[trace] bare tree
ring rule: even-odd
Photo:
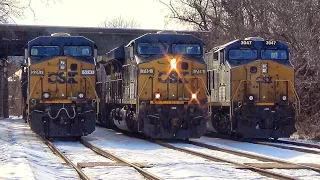
[[[209,39],[205,39],[206,43],[210,47],[219,45],[238,38],[242,38],[250,36],[259,36],[283,41],[289,44],[292,53],[291,57],[296,70],[296,86],[301,102],[301,114],[297,123],[298,131],[301,135],[320,138],[320,111],[320,65],[319,61],[320,57],[319,51],[320,37],[320,0],[306,0],[304,1],[296,0],[198,0],[157,0],[167,6],[170,11],[170,17],[178,20],[183,23],[187,23],[193,25],[195,29],[210,31],[211,35]]]
[[[127,20],[123,19],[120,15],[119,17],[113,19],[109,19],[107,18],[102,22],[101,22],[99,26],[101,27],[116,28],[140,28],[140,24],[133,19],[129,20]]]
[[[46,4],[48,7],[51,2],[55,3],[60,1],[62,0],[30,0],[23,2],[20,0],[0,0],[0,23],[7,23],[11,21],[15,22],[14,21],[15,18],[21,18],[24,14],[25,10],[29,9],[30,10],[32,11],[35,16],[35,11],[34,13],[32,6],[33,8],[32,2],[41,1],[39,2]]]

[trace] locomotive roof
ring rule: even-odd
[[[125,59],[125,57],[124,46],[120,46],[118,47],[117,47],[113,49],[107,53],[106,52],[106,57],[105,61],[110,61],[115,60],[121,63],[122,65]]]
[[[203,41],[197,37],[193,35],[189,34],[185,34],[167,33],[148,33],[136,38],[129,42],[127,46],[129,46],[133,44],[133,43],[148,42],[160,42],[158,41],[169,43],[180,43],[178,42],[185,43],[197,43],[201,45],[203,45]]]
[[[252,41],[252,45],[246,45],[243,47],[256,47],[258,49],[263,49],[261,48],[265,47],[265,42],[270,40],[264,40],[246,39],[236,39],[236,40],[229,42],[223,45],[217,46],[212,49],[212,51],[217,51],[223,49],[228,49],[237,48],[241,46],[241,41]],[[276,45],[274,46],[270,46],[270,48],[275,47],[280,48],[289,49],[288,45],[280,41],[276,41]]]
[[[96,47],[93,41],[89,39],[82,36],[41,36],[34,38],[35,39],[29,41],[27,45],[29,46],[38,45],[55,45],[59,46],[68,45],[89,45],[87,44],[93,45]]]

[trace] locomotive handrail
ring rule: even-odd
[[[206,89],[206,84],[205,83],[201,77],[195,77],[196,79],[200,79],[200,81],[207,95],[207,100],[209,96],[210,95],[208,89],[207,87]],[[207,105],[209,106],[208,111],[209,111],[208,114],[211,115],[212,111],[212,110],[211,106]],[[183,78],[184,82],[187,82],[184,76],[180,76]],[[188,89],[188,86],[187,88],[186,83],[183,83],[186,88]],[[208,102],[207,103],[208,105]]]
[[[136,103],[137,105],[136,104],[137,108],[136,110],[138,114],[139,112],[139,101],[140,96],[142,93],[142,92],[144,89],[146,85],[150,78],[149,76],[145,81],[138,95],[137,96],[137,100],[138,102]]]
[[[276,80],[274,81],[283,82],[289,82],[293,90],[293,92],[297,102],[296,107],[297,105],[296,109],[297,107],[297,112],[299,113],[297,113],[299,116],[300,112],[300,100],[295,88],[291,80]]]
[[[201,83],[202,83],[203,87],[205,90],[207,94],[207,100],[210,95],[208,89],[207,87],[206,89],[206,84],[205,83],[201,77],[195,77],[199,79],[200,79]],[[209,106],[208,111],[209,111],[208,115],[211,115],[212,111],[212,106],[208,105],[208,108]],[[208,102],[206,103],[208,104]]]
[[[237,93],[239,89],[241,84],[243,83],[241,82],[250,81],[248,80],[241,80],[235,92],[232,97],[231,101],[232,105],[233,103],[234,98]]]
[[[289,82],[293,90],[294,96],[297,102],[297,108],[296,106],[297,112],[298,116],[300,113],[300,100],[298,95],[296,91],[292,82],[293,81],[287,80],[275,80],[275,82]],[[231,101],[232,105],[231,103],[232,106],[234,98],[238,91],[242,82],[246,82],[251,80],[241,80],[235,92],[232,97]],[[232,111],[233,113],[233,110]]]
[[[95,95],[96,99],[97,107],[97,115],[99,112],[99,108],[100,110],[99,104],[100,106],[100,100],[97,93],[95,89],[96,89],[94,85],[93,87],[93,84],[91,80],[91,78],[85,77],[83,78],[88,79],[89,79],[89,82],[92,87],[92,89],[95,91],[93,91]]]
[[[246,82],[250,80],[241,80],[236,90],[231,99],[231,107],[233,107],[233,104],[234,98],[237,93],[239,89],[241,84],[243,83],[241,82]],[[231,108],[231,116],[233,113],[233,108]]]
[[[39,78],[33,86],[28,98],[28,102],[30,99],[29,96],[30,98],[33,94],[35,87],[38,83],[40,80]],[[28,104],[29,104],[30,103],[28,103]]]

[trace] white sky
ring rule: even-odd
[[[115,18],[120,16],[125,19],[133,19],[140,24],[141,28],[148,29],[164,29],[181,30],[187,28],[171,21],[168,23],[169,18],[164,17],[169,14],[167,8],[162,4],[154,0],[55,0],[48,5],[40,1],[42,0],[31,0],[31,6],[35,13],[35,17],[31,10],[25,11],[25,17],[15,20],[16,24],[33,25],[46,25],[69,26],[76,26],[97,27],[106,17],[109,19]],[[20,0],[27,2],[30,0]]]

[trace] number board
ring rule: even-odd
[[[95,73],[95,71],[93,70],[81,70],[81,75],[94,75]]]
[[[38,70],[31,70],[30,73],[32,75],[44,75],[44,70],[42,70],[36,69]]]
[[[152,68],[140,68],[139,71],[140,74],[154,74],[154,69]]]
[[[206,74],[206,70],[202,69],[192,69],[192,74]]]
[[[252,45],[252,41],[250,40],[241,40],[240,44],[241,42],[241,45],[245,46],[250,45],[248,46]]]
[[[269,41],[265,41],[265,45],[269,46],[276,45],[276,41],[268,40]]]

